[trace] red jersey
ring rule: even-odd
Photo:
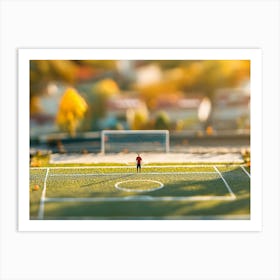
[[[137,163],[137,164],[141,164],[142,158],[139,156],[138,155],[136,159]]]

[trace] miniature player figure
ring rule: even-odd
[[[141,165],[142,157],[141,159],[140,154],[138,154],[138,156],[136,158],[137,174],[139,172],[141,172]]]

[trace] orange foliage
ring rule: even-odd
[[[80,120],[83,118],[85,113],[87,109],[87,105],[85,101],[74,88],[68,88],[64,93],[60,101],[60,103],[56,119],[57,124],[63,129],[69,132],[71,136],[75,136],[76,130]]]
[[[119,93],[120,91],[120,90],[117,83],[114,80],[110,79],[104,79],[99,82],[94,86],[93,91],[97,93],[98,94],[104,95],[107,97],[109,97]]]
[[[164,71],[163,79],[155,83],[147,85],[138,85],[137,89],[150,108],[156,103],[156,99],[161,95],[165,96],[171,93],[182,92],[195,92],[199,91],[203,92],[207,95],[211,95],[216,89],[223,87],[235,87],[240,85],[244,81],[250,78],[250,60],[203,60],[201,61],[195,61],[183,66],[178,66],[168,70]]]
[[[30,113],[31,115],[39,113],[42,111],[42,107],[40,103],[40,98],[37,96],[32,96],[30,100]]]

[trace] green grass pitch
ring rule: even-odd
[[[141,174],[136,172],[135,166],[106,166],[72,167],[54,167],[30,168],[30,219],[70,219],[74,220],[85,219],[103,219],[108,220],[117,219],[121,220],[128,219],[244,219],[250,219],[250,169],[235,165],[221,165],[213,166],[209,165],[199,166],[173,165],[143,166]],[[41,187],[37,192],[32,189],[37,184]]]

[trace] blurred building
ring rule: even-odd
[[[163,95],[158,98],[156,102],[156,105],[152,113],[152,117],[156,117],[157,113],[160,111],[164,111],[168,115],[171,127],[174,129],[184,130],[185,129],[191,129],[193,130],[202,128],[202,124],[199,118],[198,112],[204,98],[203,94],[191,94],[183,97],[175,94],[173,95]]]
[[[224,88],[226,89],[220,89],[215,92],[213,100],[213,109],[211,117],[211,123],[214,129],[219,130],[245,129],[250,129],[250,96],[247,90],[242,88],[238,89]]]
[[[64,88],[59,86],[54,86],[52,85],[45,95],[42,95],[39,100],[40,100],[40,108],[41,108],[40,112],[35,113],[30,115],[30,138],[37,137],[43,134],[47,134],[57,132],[59,131],[57,126],[55,122],[56,115],[59,105],[60,100],[63,93]]]
[[[133,93],[125,93],[127,94],[118,95],[113,97],[108,100],[107,105],[107,112],[106,117],[99,121],[99,125],[100,129],[116,129],[114,128],[130,129],[129,125],[128,116],[130,112],[134,112],[143,110],[147,110],[146,104],[141,100]]]

